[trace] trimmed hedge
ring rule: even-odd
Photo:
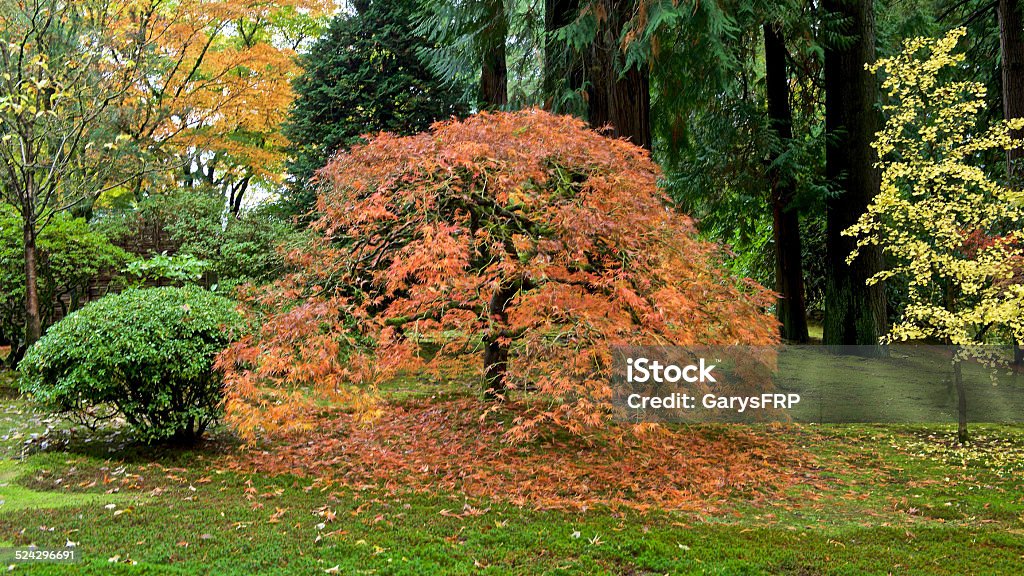
[[[27,353],[21,365],[21,388],[50,411],[75,417],[89,425],[121,415],[140,441],[192,444],[219,418],[222,393],[222,377],[211,368],[216,355],[244,331],[244,321],[234,302],[198,287],[162,287],[130,290],[92,302],[55,325]]]

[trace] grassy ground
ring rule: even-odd
[[[62,547],[73,541],[84,559],[76,565],[17,565],[14,572],[48,574],[254,574],[423,574],[432,573],[537,574],[1019,574],[1024,572],[1024,428],[1003,426],[974,427],[976,442],[965,450],[950,442],[951,430],[909,426],[809,426],[778,429],[775,433],[815,456],[808,480],[765,502],[753,503],[738,497],[714,514],[588,510],[534,510],[441,491],[413,494],[394,486],[323,487],[308,477],[253,475],[230,472],[219,465],[223,455],[239,449],[225,433],[196,450],[178,451],[133,446],[115,433],[68,433],[68,425],[36,412],[20,398],[0,401],[0,546]]]

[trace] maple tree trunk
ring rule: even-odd
[[[507,105],[507,67],[506,48],[507,22],[503,2],[499,0],[492,0],[491,5],[493,16],[492,22],[483,33],[487,41],[487,45],[484,54],[480,80],[480,93],[481,107],[487,109],[496,109]]]
[[[837,194],[826,198],[826,246],[827,274],[825,286],[825,312],[823,342],[828,345],[877,345],[886,328],[886,301],[882,283],[867,286],[867,280],[883,268],[883,257],[879,247],[865,247],[850,265],[845,261],[855,247],[855,240],[840,233],[855,223],[879,190],[880,176],[875,164],[877,155],[871,145],[877,126],[876,100],[877,96],[875,76],[865,69],[865,64],[875,61],[873,8],[871,0],[826,0],[823,5],[831,21],[846,24],[840,32],[846,38],[825,47],[826,130],[828,135],[826,146],[826,175],[830,182],[838,184]]]
[[[799,215],[792,205],[795,194],[795,182],[776,167],[770,169],[771,197],[775,251],[776,290],[779,294],[776,307],[782,338],[797,343],[806,343],[809,339],[807,327],[801,254],[801,238],[799,226]],[[780,141],[783,147],[789,146],[792,135],[792,114],[789,102],[789,79],[785,60],[786,56],[785,39],[779,25],[765,23],[764,27],[766,86],[767,104],[770,124]],[[770,160],[775,163],[782,150]]]
[[[485,400],[504,400],[508,389],[506,379],[509,351],[507,324],[508,318],[506,308],[511,300],[519,291],[521,284],[517,282],[504,285],[497,289],[490,299],[488,307],[488,313],[493,326],[484,339],[484,354],[483,358],[485,379]]]
[[[247,175],[238,182],[234,184],[229,184],[229,208],[233,217],[238,218],[244,196],[252,179],[252,175]]]
[[[26,348],[35,343],[41,336],[41,324],[38,295],[37,256],[36,236],[31,217],[24,217],[23,231],[25,270],[25,286],[26,290],[25,303],[26,314],[25,337],[25,344]]]
[[[1018,0],[999,0],[997,6],[1000,36],[1001,72],[1004,119],[1008,120],[1016,118],[1024,117],[1024,22]],[[1007,150],[1007,175],[1012,179],[1019,178],[1021,170],[1019,163],[1024,154],[1024,149],[1015,148]],[[1023,132],[1018,130],[1012,132],[1013,138],[1020,138]]]
[[[613,136],[629,139],[633,143],[649,150],[653,147],[650,120],[650,76],[648,67],[632,68],[621,75],[617,63],[621,58],[619,40],[619,32],[631,16],[632,2],[624,0],[600,0],[610,17],[599,28],[593,44],[589,52],[589,63],[587,67],[589,84],[587,95],[589,124],[596,129],[611,124]]]

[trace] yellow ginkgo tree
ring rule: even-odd
[[[918,38],[906,41],[901,53],[873,64],[873,72],[884,71],[882,87],[886,94],[886,122],[875,141],[883,177],[880,192],[856,224],[843,233],[857,238],[858,250],[867,246],[881,246],[888,267],[868,281],[873,283],[895,277],[905,280],[908,289],[905,309],[882,343],[915,340],[939,341],[956,347],[953,365],[959,400],[959,440],[967,441],[965,393],[959,363],[965,356],[991,360],[988,344],[1024,339],[1024,283],[1021,276],[1024,233],[1024,195],[990,175],[985,161],[993,152],[1022,145],[1010,132],[1024,128],[1024,117],[982,127],[978,116],[986,107],[984,85],[957,79],[965,56],[955,48],[966,31],[956,28],[940,39]]]

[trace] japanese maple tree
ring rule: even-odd
[[[383,133],[335,158],[319,174],[318,218],[310,244],[290,254],[297,271],[271,287],[251,294],[251,301],[271,311],[258,333],[236,344],[221,356],[218,364],[226,370],[227,417],[245,434],[303,425],[302,414],[321,396],[365,406],[374,386],[401,371],[437,378],[481,377],[485,398],[507,401],[516,392],[518,416],[507,436],[512,442],[529,438],[543,425],[556,425],[578,434],[609,420],[611,346],[618,344],[769,344],[776,341],[776,322],[766,310],[774,295],[750,280],[732,277],[721,264],[722,248],[697,238],[693,220],[673,210],[657,185],[659,170],[642,148],[589,131],[581,120],[531,110],[513,113],[483,113],[468,119],[437,124],[428,132],[403,138]]]

